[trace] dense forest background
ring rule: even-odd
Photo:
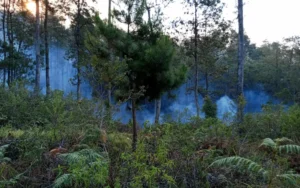
[[[244,6],[243,0],[238,0],[237,8],[238,30],[233,30],[233,23],[223,15],[224,3],[219,0],[180,0],[184,16],[172,20],[167,26],[163,9],[178,1],[172,0],[109,0],[107,20],[95,9],[96,2],[83,0],[43,0],[27,1],[1,0],[0,65],[0,187],[300,187],[300,105],[300,81],[298,75],[300,68],[300,36],[288,36],[280,42],[265,42],[258,48],[244,32],[243,12]]]

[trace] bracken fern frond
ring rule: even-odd
[[[282,179],[282,180],[287,182],[289,185],[293,185],[295,187],[300,187],[300,174],[280,174],[282,175],[277,175],[278,178]]]
[[[63,175],[57,178],[54,182],[53,188],[59,188],[67,186],[71,186],[72,185],[73,177],[71,174],[63,174]]]
[[[285,137],[281,137],[283,138],[279,138],[275,139],[275,141],[278,146],[283,145],[292,144],[293,142],[294,141],[290,139]]]
[[[267,171],[262,168],[259,164],[251,160],[242,157],[236,156],[232,156],[234,157],[228,157],[217,160],[213,162],[210,166],[211,167],[224,167],[222,166],[230,167],[234,167],[234,166],[238,168],[238,170],[244,171],[245,169],[247,172],[261,174],[264,176],[267,176]]]
[[[98,159],[103,158],[100,154],[95,151],[91,149],[82,149],[84,150],[77,151],[72,153],[60,154],[60,157],[64,159],[67,162],[72,164],[84,161],[87,162],[87,163],[96,161]]]
[[[300,154],[300,146],[296,145],[282,145],[284,146],[279,146],[279,153],[294,154]]]
[[[277,145],[273,140],[269,138],[265,138],[261,144],[260,144],[259,148],[261,149],[271,151],[269,150],[273,151],[276,150]]]

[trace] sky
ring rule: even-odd
[[[270,42],[280,41],[284,38],[291,37],[291,36],[300,35],[300,21],[299,23],[300,13],[299,9],[300,5],[300,0],[244,0],[244,25],[246,34],[250,37],[251,41],[259,46],[266,40]],[[234,29],[237,29],[237,16],[236,12],[237,0],[222,0],[226,5],[224,12],[224,17],[229,20],[234,21],[233,26]],[[183,9],[180,3],[183,0],[174,0],[176,2],[169,6],[164,12],[165,16],[169,17],[169,19],[175,18],[179,16],[183,15]],[[100,13],[102,18],[106,18],[108,13],[108,0],[99,0],[98,4]]]

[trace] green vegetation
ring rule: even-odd
[[[299,175],[300,165],[299,158],[300,150],[298,133],[294,131],[300,123],[299,112],[299,107],[295,105],[288,111],[274,111],[266,105],[264,113],[256,115],[246,115],[244,123],[240,126],[244,129],[239,136],[232,137],[235,125],[226,125],[214,118],[191,120],[187,123],[172,122],[150,127],[146,127],[138,132],[138,138],[136,150],[132,152],[131,148],[132,138],[127,126],[116,122],[108,123],[106,117],[93,114],[101,103],[86,100],[78,101],[71,96],[63,96],[61,92],[54,92],[49,96],[32,97],[32,93],[21,87],[17,89],[1,89],[1,106],[0,113],[2,118],[0,132],[0,167],[1,175],[0,186],[5,187],[120,187],[252,187],[299,187]],[[29,105],[31,110],[27,110]],[[13,108],[13,112],[8,110]],[[273,128],[269,128],[271,124]]]
[[[104,19],[102,14],[94,10],[94,1],[78,0],[35,0],[36,12],[27,9],[25,1],[3,0],[1,6],[0,75],[0,188],[23,187],[89,188],[94,187],[139,188],[166,187],[171,188],[184,187],[241,188],[260,187],[264,188],[291,187],[300,187],[300,85],[299,81],[300,61],[300,37],[296,36],[284,39],[283,43],[275,42],[266,42],[259,47],[252,43],[249,37],[244,35],[243,18],[243,0],[238,0],[238,13],[239,33],[234,30],[231,22],[224,19],[223,9],[226,5],[219,0],[184,0],[182,10],[186,16],[172,21],[172,27],[166,24],[163,10],[176,0],[109,0],[108,19]],[[66,57],[71,63],[76,71],[70,81],[76,88],[76,96],[68,92],[51,89],[50,80],[56,75],[50,74],[51,51],[57,47],[67,50]],[[180,111],[174,119],[160,120],[161,108],[164,104],[163,97],[176,97],[172,92],[186,82],[186,92],[194,95],[195,117],[185,118],[186,111]],[[282,104],[267,104],[262,107],[262,112],[255,114],[244,114],[244,107],[249,101],[245,101],[244,89],[257,87],[280,100]],[[236,117],[225,117],[223,122],[217,118],[217,107],[214,100],[225,94],[234,99],[238,107]],[[154,124],[137,121],[139,105],[146,103],[155,103],[155,113]],[[132,117],[128,125],[113,119],[119,103],[127,103],[127,110],[131,110]],[[84,98],[81,87],[86,81],[92,89],[91,99]],[[44,85],[41,81],[41,69],[45,67],[45,96],[40,89]],[[70,28],[65,28],[62,22],[68,17],[70,21]],[[204,99],[204,104],[200,107],[199,97]],[[201,112],[205,113],[205,118],[200,118]]]

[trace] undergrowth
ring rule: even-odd
[[[146,126],[138,131],[138,142],[136,151],[132,153],[131,146],[132,140],[131,127],[115,121],[108,120],[105,114],[97,113],[97,109],[102,108],[102,101],[76,100],[71,96],[64,96],[62,92],[55,91],[49,97],[35,96],[20,87],[7,90],[0,89],[0,156],[0,187],[222,187],[299,187],[300,159],[299,133],[300,117],[300,107],[294,106],[287,111],[279,106],[266,106],[261,114],[246,116],[243,124],[229,124],[213,118],[199,119],[194,118],[187,122],[175,121],[154,126]],[[235,133],[235,126],[240,126],[241,133]]]

